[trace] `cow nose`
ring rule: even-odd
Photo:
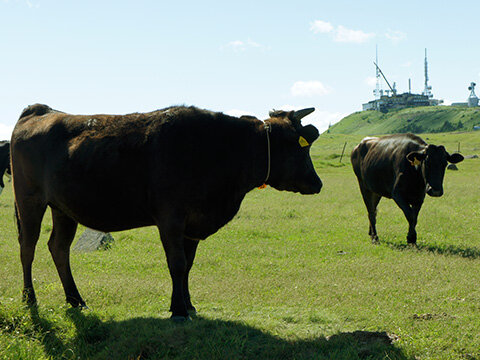
[[[306,195],[317,194],[319,193],[322,187],[322,181],[318,177],[317,175],[317,179],[309,184],[304,184],[300,190],[299,192],[302,194]]]
[[[434,197],[441,197],[443,194],[443,189],[437,190],[436,190],[432,188],[430,188],[427,192],[428,195]]]

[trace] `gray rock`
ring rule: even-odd
[[[475,154],[473,155],[467,155],[463,157],[466,159],[475,159],[479,158],[479,156]]]
[[[458,170],[458,167],[454,164],[448,164],[447,169],[450,170]]]
[[[87,228],[86,228],[75,245],[73,249],[76,251],[85,252],[89,252],[99,250],[104,250],[109,249],[114,241],[114,239],[110,233],[106,233]]]

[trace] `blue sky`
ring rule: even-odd
[[[246,1],[230,3],[226,1],[102,1],[0,0],[0,139],[7,139],[24,106],[38,102],[66,112],[83,114],[143,112],[178,104],[187,104],[236,115],[249,113],[265,119],[270,109],[294,109],[313,106],[318,110],[304,120],[315,124],[321,130],[352,112],[361,110],[361,104],[373,99],[375,46],[378,45],[380,66],[391,83],[396,82],[399,92],[408,91],[408,78],[412,78],[412,92],[421,93],[424,83],[424,49],[428,48],[429,74],[434,96],[448,103],[467,100],[470,81],[480,83],[480,3],[476,1],[330,1]]]

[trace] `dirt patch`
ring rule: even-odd
[[[433,320],[444,319],[448,318],[451,319],[456,317],[449,315],[444,312],[443,313],[437,314],[428,313],[422,314],[415,314],[411,317],[415,320]]]

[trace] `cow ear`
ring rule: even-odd
[[[308,143],[308,145],[313,143],[319,136],[319,133],[316,127],[312,125],[307,125],[303,127],[298,131],[302,138],[303,137]],[[303,146],[301,142],[299,143]]]
[[[457,153],[451,154],[451,155],[447,153],[447,161],[453,164],[458,163],[464,160],[464,158],[461,154]]]
[[[420,162],[424,160],[426,156],[426,154],[422,152],[410,152],[406,157],[409,162],[413,165],[419,165],[420,163]]]

